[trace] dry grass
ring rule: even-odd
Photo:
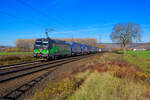
[[[61,79],[63,77],[64,79],[58,81],[52,82],[54,81],[50,81],[49,84],[48,82],[43,91],[37,91],[34,97],[34,100],[50,100],[52,99],[57,100],[61,100],[68,99],[68,97],[72,95],[74,92],[75,91],[77,90],[84,81],[85,78],[86,80],[85,76],[86,78],[89,74],[88,70],[87,72],[83,73],[79,73],[75,76],[71,75],[72,74],[66,73],[62,74],[62,75]]]
[[[112,53],[107,53],[102,56],[97,55],[92,59],[87,64],[83,66],[77,67],[74,71],[61,74],[58,79],[58,84],[57,82],[53,83],[53,82],[48,84],[45,89],[41,92],[37,92],[35,96],[35,100],[48,100],[52,99],[57,100],[63,100],[61,99],[70,100],[149,100],[150,98],[150,87],[149,89],[150,81],[150,75],[149,73],[145,73],[140,67],[133,65],[127,61],[125,61],[123,56],[118,54]],[[53,94],[48,91],[52,91],[56,90],[57,92]],[[71,90],[66,90],[70,87],[71,85]],[[59,91],[58,93],[58,91],[60,87],[61,87],[61,92]],[[69,85],[63,85],[65,84],[63,83],[67,84]],[[77,88],[72,88],[75,86]],[[63,79],[63,81],[61,80],[59,79]]]
[[[26,55],[21,54],[23,55],[6,55],[0,56],[0,65],[6,65],[18,63],[25,62],[33,61],[36,59],[34,58],[33,57],[31,54],[29,55],[24,54]]]
[[[83,84],[80,89],[75,92],[69,99],[72,100],[149,100],[150,98],[150,88],[148,88],[149,86],[150,74],[146,73],[141,69],[140,68],[128,63],[128,62],[123,60],[123,57],[117,54],[109,53],[108,53],[100,57],[96,56],[89,64],[88,66],[90,70],[92,73]]]
[[[148,80],[150,80],[150,75],[149,73],[145,73],[140,67],[136,66],[133,65],[122,59],[125,59],[119,55],[115,54],[111,54],[109,53],[105,55],[104,55],[97,60],[96,59],[94,63],[92,63],[88,66],[91,71],[94,72],[94,71],[101,72],[105,72],[110,71],[114,72],[114,76],[121,78],[130,77],[137,79]]]
[[[150,97],[145,95],[149,90],[150,89],[146,87],[149,85],[144,83],[145,82],[139,81],[138,82],[132,79],[127,78],[121,79],[113,76],[113,72],[104,72],[106,73],[93,72],[83,84],[69,99],[70,100],[139,100],[143,99],[144,100],[148,100],[149,98]]]

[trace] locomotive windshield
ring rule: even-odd
[[[48,49],[49,45],[49,44],[48,40],[44,39],[37,39],[35,42],[34,49]]]
[[[48,45],[48,41],[44,41],[40,40],[42,41],[37,40],[35,43],[35,45]]]
[[[48,43],[48,41],[44,41],[43,40],[42,45],[47,45]]]
[[[38,45],[42,45],[42,41],[36,41],[35,44]]]

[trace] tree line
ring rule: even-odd
[[[19,50],[27,52],[28,51],[33,51],[35,39],[17,39],[15,42],[15,47]]]
[[[0,48],[0,51],[13,52],[32,52],[34,48],[34,44],[36,39],[17,39],[15,42],[15,47],[7,48],[6,48],[2,50]],[[85,44],[93,46],[98,46],[95,38],[73,38],[75,39],[67,38],[62,38],[58,39],[58,38],[55,40],[69,41],[75,42],[83,44]]]

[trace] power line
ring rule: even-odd
[[[17,19],[18,19],[20,18],[16,16],[8,13],[6,12],[0,11],[1,14],[11,17]]]
[[[48,14],[45,13],[38,9],[33,7],[24,1],[22,0],[17,0],[19,3],[27,7],[40,14],[43,16],[46,16],[44,17],[55,19],[55,23],[56,21],[57,23],[62,24],[62,23],[53,17],[48,15]]]
[[[3,11],[0,11],[0,14],[2,14],[10,17],[18,20],[19,18],[19,20],[23,20],[27,22],[27,21],[32,24],[37,25],[39,26],[40,25],[36,23],[31,20],[25,19],[11,14]]]

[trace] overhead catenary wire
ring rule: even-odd
[[[31,20],[22,18],[14,15],[7,12],[1,11],[0,9],[0,14],[2,14],[10,17],[18,20],[22,20],[27,22],[31,24],[38,25],[39,26],[41,24],[38,24]]]
[[[0,10],[0,14],[2,14],[16,19],[18,19],[20,18],[16,16],[6,12]]]
[[[24,0],[16,0],[17,2],[29,8],[36,13],[41,15],[45,17],[49,20],[53,21],[54,22],[53,25],[56,24],[54,25],[59,24],[62,26],[60,27],[65,27],[61,25],[63,25],[62,19],[63,20],[64,20],[62,17],[61,19],[59,15],[58,18],[60,18],[58,21],[54,16],[54,19],[52,14],[52,16],[44,12],[39,9],[34,7]],[[14,14],[3,11],[0,11],[1,14],[6,15],[12,18],[14,18],[18,20],[24,21],[24,22],[32,24],[37,26],[41,26],[41,24],[38,24],[35,20],[35,23],[33,19],[26,19],[25,17],[21,17]],[[44,19],[39,19],[39,18],[37,19],[42,20]],[[55,26],[51,26],[49,27],[53,27]]]
[[[49,18],[47,19],[55,20],[56,23],[61,24],[63,23],[61,22],[55,18],[45,13],[37,8],[34,7],[22,0],[15,0],[17,1],[21,4],[33,10],[33,11],[38,13],[43,16]]]

